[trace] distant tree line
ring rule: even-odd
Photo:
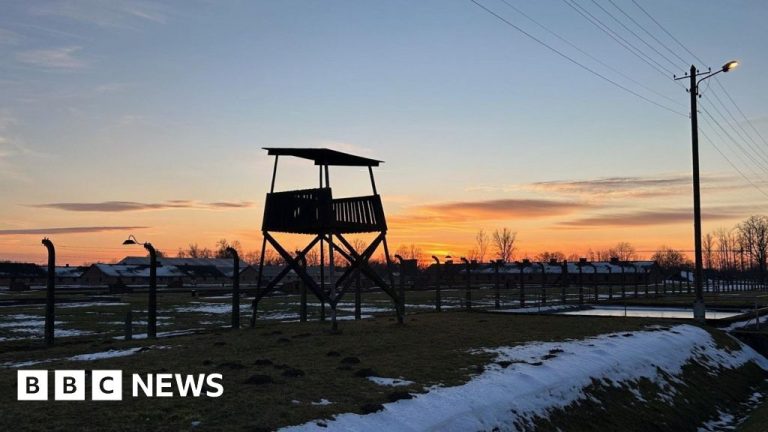
[[[757,270],[764,274],[768,257],[768,216],[754,215],[730,228],[719,228],[703,236],[702,241],[704,268],[724,271],[736,271]],[[490,233],[484,229],[478,230],[474,238],[474,246],[466,252],[465,256],[469,261],[486,262],[493,260],[514,261],[518,252],[516,232],[505,227],[495,229]],[[600,249],[588,249],[584,254],[568,253],[556,250],[542,251],[533,256],[521,257],[540,262],[559,261],[577,261],[583,257],[590,261],[607,261],[614,257],[626,262],[639,259],[638,251],[631,243],[622,241],[612,247]],[[244,251],[240,242],[221,239],[211,248],[201,247],[196,243],[178,249],[177,256],[193,258],[228,258],[227,248],[233,247],[245,262],[254,265],[260,263],[261,250]],[[692,268],[693,264],[688,253],[663,245],[657,248],[650,258],[666,269]],[[416,259],[422,267],[432,261],[417,244],[403,244],[396,249],[390,258],[395,261],[394,256],[399,255],[406,259]],[[266,265],[282,265],[284,260],[274,251],[268,248],[263,257]],[[306,254],[307,265],[313,266],[320,264],[320,255],[316,247]],[[369,245],[361,239],[353,238],[350,243],[359,254]],[[335,267],[345,267],[349,263],[337,252],[334,256]],[[387,262],[383,253],[371,259],[373,265],[382,265]],[[329,258],[326,248],[324,260],[328,264]],[[454,256],[452,260],[457,261],[462,257]]]

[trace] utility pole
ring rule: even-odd
[[[672,77],[676,80],[688,78],[690,82],[688,91],[690,96],[691,111],[690,115],[692,135],[693,181],[694,228],[695,270],[694,276],[695,292],[695,300],[693,306],[695,320],[701,322],[705,321],[705,308],[703,294],[703,269],[701,235],[700,179],[699,168],[698,127],[697,110],[698,86],[702,81],[722,72],[727,72],[738,66],[738,62],[730,61],[719,70],[713,73],[711,69],[706,72],[698,73],[695,65],[691,65],[689,73],[682,77]],[[697,81],[698,76],[703,77]]]

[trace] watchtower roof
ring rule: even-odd
[[[325,165],[332,166],[365,166],[369,167],[378,166],[382,161],[363,157],[325,148],[265,148],[270,156],[292,156],[306,159],[313,160],[315,165],[321,166]]]

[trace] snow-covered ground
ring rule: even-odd
[[[556,312],[571,310],[578,310],[580,307],[576,305],[549,305],[551,306],[531,307],[522,308],[506,309],[493,309],[488,311],[491,312],[508,313],[525,314],[551,312]]]
[[[721,329],[725,331],[730,331],[738,329],[747,326],[756,324],[756,319],[753,317],[749,319],[732,323],[727,327]],[[764,315],[759,317],[759,323],[765,323],[768,319],[768,315]]]
[[[157,338],[165,338],[192,334],[205,329],[201,328],[193,328],[195,329],[177,330],[173,331],[157,332],[156,335]],[[133,339],[147,339],[147,333],[135,333],[131,335]],[[124,336],[116,336],[112,339],[120,340],[124,340]]]
[[[171,346],[153,346],[146,347],[138,347],[119,350],[111,350],[100,352],[82,354],[64,358],[56,358],[24,361],[20,362],[12,362],[0,364],[0,367],[11,368],[22,368],[40,364],[63,360],[70,361],[91,361],[128,356],[133,355],[144,350],[155,349],[167,349]]]
[[[398,387],[403,386],[408,386],[414,383],[413,382],[400,378],[391,378],[371,376],[367,378],[367,379],[379,385],[384,386]]]
[[[709,333],[701,328],[689,325],[678,326],[603,335],[582,340],[559,342],[536,342],[518,346],[489,348],[483,351],[496,354],[496,361],[513,362],[506,367],[493,363],[482,373],[461,386],[432,388],[428,393],[415,395],[413,399],[386,404],[383,410],[369,415],[342,414],[329,421],[313,422],[282,429],[286,431],[355,431],[366,430],[389,431],[416,431],[429,430],[452,431],[481,430],[516,430],[536,417],[546,417],[551,410],[563,408],[576,401],[589,397],[584,390],[596,380],[606,385],[623,386],[644,378],[649,379],[662,389],[661,398],[670,398],[675,392],[667,378],[674,380],[681,374],[683,366],[694,358],[702,365],[713,370],[740,367],[751,360],[768,371],[768,361],[746,345],[737,351],[729,351],[718,347]]]
[[[193,302],[192,301],[191,306],[179,307],[174,310],[177,312],[213,314],[228,314],[232,312],[232,303],[215,303]],[[245,303],[240,305],[241,314],[245,312],[250,313],[251,309],[251,305]]]

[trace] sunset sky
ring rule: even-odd
[[[669,73],[653,69],[581,16],[565,1],[477,0],[503,18],[616,83],[677,112],[663,109],[611,84],[540,45],[469,0],[191,1],[179,2],[121,1],[67,1],[3,2],[0,25],[0,260],[45,261],[44,235],[56,242],[60,264],[105,261],[144,251],[120,246],[129,233],[171,254],[190,243],[211,247],[220,238],[240,241],[247,251],[260,248],[262,213],[273,161],[261,147],[327,147],[386,161],[375,173],[388,217],[391,247],[414,243],[427,254],[463,254],[473,246],[475,232],[505,227],[517,232],[520,254],[549,250],[582,253],[628,240],[640,251],[652,251],[662,244],[686,250],[692,248],[691,149],[688,95]],[[705,232],[721,226],[730,227],[751,214],[767,213],[768,138],[768,55],[768,3],[761,1],[635,0],[699,58],[715,69],[730,59],[740,59],[741,67],[702,85],[702,105],[724,129],[700,113],[701,135],[702,203]],[[654,24],[631,0],[577,0],[578,4],[642,49],[668,71],[681,75],[697,60]],[[309,161],[285,161],[278,173],[277,190],[315,186],[318,174]],[[354,168],[330,169],[335,196],[369,194],[368,173]],[[655,45],[677,68],[623,29],[606,11],[650,42],[644,28],[684,60]],[[519,14],[520,10],[573,46]]]

